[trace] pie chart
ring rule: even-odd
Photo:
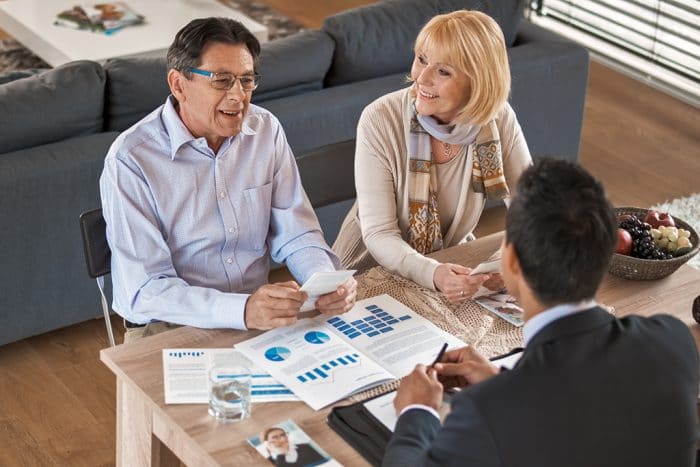
[[[328,335],[322,332],[318,331],[310,331],[304,335],[304,339],[308,342],[312,344],[322,344],[329,341],[330,339]]]
[[[268,360],[272,361],[277,362],[283,361],[287,359],[292,355],[289,349],[284,347],[271,347],[265,351],[265,356]]]

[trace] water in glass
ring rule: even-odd
[[[248,418],[251,414],[250,391],[251,376],[248,368],[238,367],[233,368],[213,368],[210,373],[210,392],[208,413],[218,420],[226,422],[238,421]]]

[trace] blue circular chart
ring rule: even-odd
[[[304,335],[304,339],[308,342],[312,344],[322,344],[329,341],[330,339],[328,335],[322,332],[316,331],[310,331]]]
[[[284,347],[271,347],[265,351],[265,356],[268,360],[278,362],[283,361],[289,358],[291,354],[290,350]]]

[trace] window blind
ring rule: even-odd
[[[559,21],[631,53],[668,70],[696,84],[700,84],[700,1],[696,0],[531,0],[530,5],[531,12]]]

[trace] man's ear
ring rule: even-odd
[[[502,246],[501,262],[501,266],[503,274],[511,279],[511,284],[508,284],[509,292],[511,295],[518,296],[520,290],[510,290],[514,287],[519,287],[519,284],[522,278],[521,269],[515,248],[513,243],[506,243],[504,242]]]
[[[178,102],[185,102],[184,81],[187,79],[180,72],[174,69],[169,69],[167,76],[167,81],[171,92]]]

